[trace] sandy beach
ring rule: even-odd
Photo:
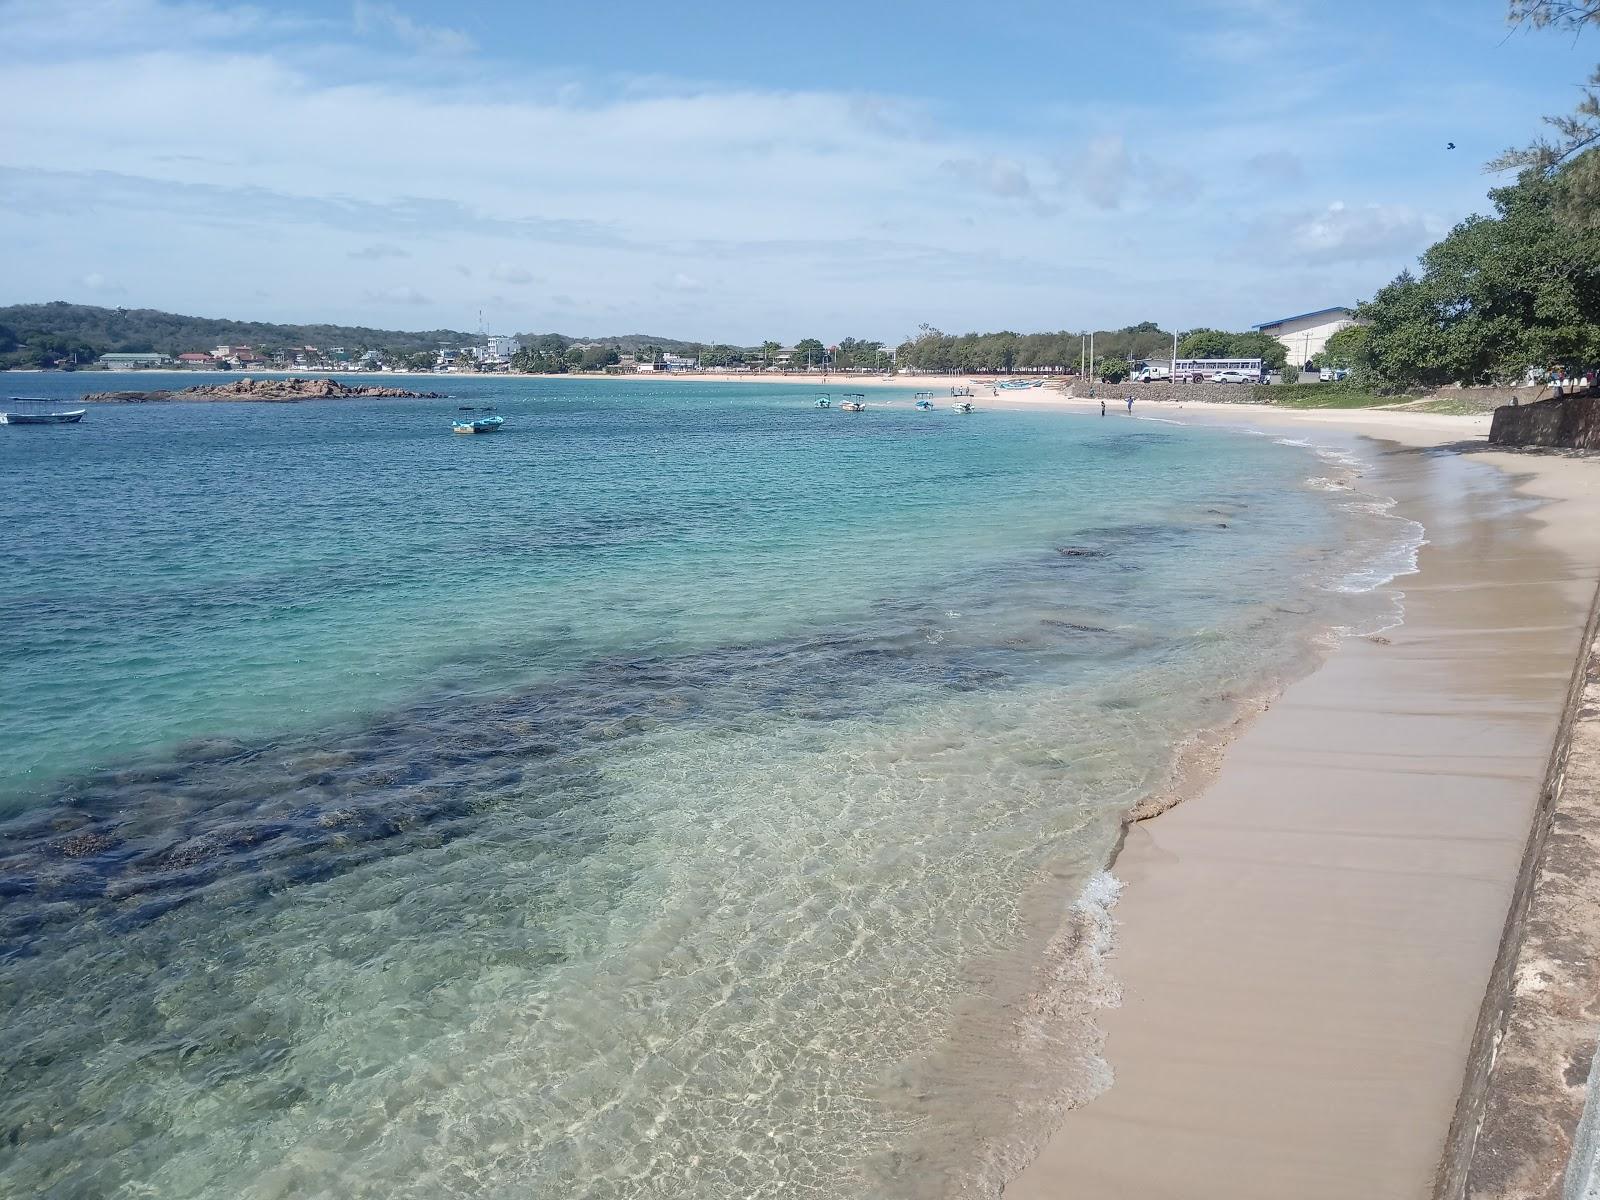
[[[1111,968],[1124,998],[1104,1019],[1113,1086],[1067,1119],[1033,1164],[1005,1189],[1009,1200],[1050,1198],[1424,1197],[1430,1194],[1600,569],[1600,462],[1552,454],[1488,452],[1485,418],[1363,411],[1290,412],[1212,404],[1147,405],[1133,417],[1228,423],[1350,449],[1366,461],[1362,488],[1396,498],[1397,512],[1427,527],[1418,574],[1403,578],[1405,621],[1377,638],[1346,638],[1314,673],[1294,684],[1228,748],[1220,773],[1202,793],[1131,830],[1113,869],[1125,883]],[[1056,397],[1032,402],[1098,414],[1098,405]]]

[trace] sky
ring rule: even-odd
[[[634,333],[741,344],[850,336],[897,342],[927,324],[946,331],[1114,328],[1148,319],[1169,327],[1240,327],[1368,297],[1468,214],[1489,211],[1487,159],[1538,134],[1542,115],[1571,110],[1600,42],[1507,27],[1504,0],[1153,0],[1145,5],[999,0],[983,4],[812,1],[799,7],[717,3],[367,0],[238,5],[207,0],[0,0],[0,304],[59,299],[255,320],[477,330],[598,336]]]

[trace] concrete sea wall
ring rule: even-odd
[[[1494,412],[1489,441],[1495,445],[1558,447],[1600,449],[1600,396],[1583,396],[1539,401],[1526,405],[1498,407]]]
[[[1600,1025],[1600,640],[1600,596],[1596,596],[1551,759],[1496,964],[1484,1001],[1463,1088],[1436,1179],[1435,1200],[1583,1200],[1592,1188],[1600,1110],[1590,1103]]]

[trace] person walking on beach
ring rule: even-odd
[[[1131,394],[1126,397],[1127,410],[1130,415],[1132,411],[1134,403],[1134,398]]]

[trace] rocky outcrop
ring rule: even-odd
[[[1507,405],[1495,409],[1489,436],[1490,444],[1511,446],[1560,447],[1584,449],[1600,449],[1600,396],[1585,395],[1545,400],[1525,405]]]
[[[444,398],[440,393],[411,391],[383,386],[346,385],[329,378],[252,379],[247,377],[227,384],[197,386],[179,390],[123,391],[86,394],[82,399],[82,403],[150,403],[198,401],[287,403],[309,400],[360,398]]]

